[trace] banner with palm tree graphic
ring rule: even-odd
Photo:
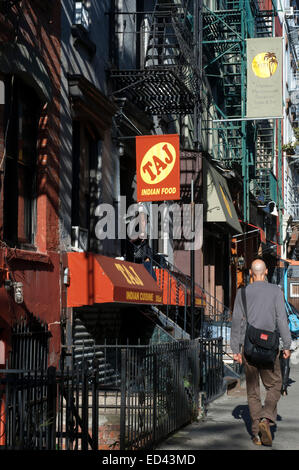
[[[247,102],[246,117],[251,118],[282,117],[282,37],[270,37],[266,38],[261,38],[247,39]]]

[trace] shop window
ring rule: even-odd
[[[37,143],[38,123],[41,109],[40,104],[33,90],[22,82],[16,79],[5,81],[5,132],[6,136],[5,143],[4,186],[3,228],[4,238],[8,243],[23,247],[27,245],[33,245],[34,241],[36,221],[36,179],[37,157]]]

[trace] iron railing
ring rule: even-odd
[[[110,11],[111,39],[111,50],[112,60],[118,64],[118,70],[114,67],[110,72],[110,78],[114,86],[114,95],[126,97],[146,112],[160,115],[172,113],[181,114],[194,114],[194,106],[198,101],[200,85],[200,75],[198,71],[197,60],[194,46],[192,18],[193,8],[188,0],[183,0],[178,4],[156,0],[152,11],[128,12],[125,7],[120,11]],[[132,43],[137,45],[137,54],[131,54],[131,61],[123,61],[122,57],[126,56],[126,51],[132,51]]]
[[[152,448],[153,445],[172,432],[195,419],[197,410],[199,383],[199,375],[198,346],[197,342],[183,342],[169,345],[158,345],[151,348],[140,349],[130,348],[122,350],[122,382],[121,437],[120,448],[125,449]]]
[[[113,383],[106,384],[99,380],[99,367],[96,359],[91,367],[84,361],[71,369],[57,370],[52,366],[46,370],[30,371],[11,369],[0,370],[0,445],[7,449],[72,450],[118,450],[151,449],[170,433],[191,422],[198,416],[200,392],[204,392],[206,401],[210,401],[223,391],[223,369],[221,358],[222,348],[220,339],[186,341],[155,345],[127,346],[109,347],[110,361],[114,353],[120,360],[109,362],[118,368],[114,376],[119,378]]]
[[[13,369],[18,369],[33,370],[44,369],[47,367],[48,359],[49,338],[51,337],[51,332],[49,331],[47,323],[43,323],[29,313],[26,319],[22,319],[15,323],[12,328],[11,335],[12,340],[11,345],[11,350],[9,360],[9,366]]]
[[[31,371],[19,369],[6,369],[0,370],[0,446],[10,450],[33,449],[53,449],[55,440],[55,416],[54,412],[55,408],[55,382],[52,381],[53,376],[52,372],[53,368],[47,370]]]
[[[205,400],[207,403],[212,401],[218,397],[223,393],[223,387],[224,365],[222,358],[223,344],[222,346],[223,339],[221,338],[203,339],[200,340],[200,355],[199,353],[200,363],[199,367],[200,371],[200,391],[205,393]]]
[[[183,317],[179,325],[188,333],[190,333],[190,314],[187,304],[187,292],[191,290],[191,278],[174,265],[164,258],[159,262],[147,243],[142,244],[136,247],[128,241],[129,246],[133,249],[134,262],[141,262],[146,258],[150,259],[151,271],[163,273],[157,276],[157,284],[162,291],[166,288],[168,297],[171,289],[175,288],[175,297],[179,297],[180,290],[184,295],[185,303],[183,307]],[[232,312],[225,304],[202,287],[202,286],[195,282],[195,287],[201,291],[204,298],[204,307],[199,308],[195,308],[197,321],[199,326],[196,336],[204,337],[208,339],[213,338],[222,337],[223,354],[227,356],[227,358],[231,358],[230,345],[230,339]],[[177,322],[178,315],[176,309],[167,304],[164,309],[166,316]],[[168,276],[163,276],[164,270]]]

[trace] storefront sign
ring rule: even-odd
[[[270,38],[259,38],[247,39],[247,111],[246,116],[249,118],[282,117],[282,37],[272,37]]]
[[[170,134],[166,135],[136,136],[136,161],[137,183],[137,201],[153,201],[176,200],[180,199],[180,166],[179,137],[177,134]]]
[[[114,302],[148,304],[162,304],[162,292],[155,280],[152,276],[142,264],[133,263],[104,256],[88,253],[68,253],[68,264],[70,272],[70,284],[68,288],[68,307],[87,305],[92,305],[98,303],[110,303]]]

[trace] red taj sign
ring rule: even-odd
[[[179,135],[174,134],[164,135],[136,136],[136,158],[137,180],[137,201],[152,201],[175,200],[180,199],[180,164],[179,141]]]

